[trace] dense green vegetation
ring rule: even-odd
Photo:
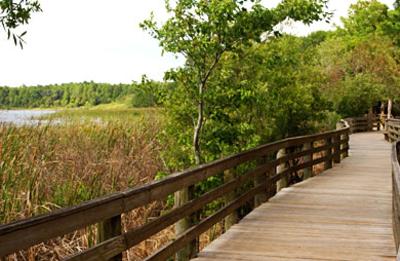
[[[72,107],[48,117],[53,120],[63,119],[63,125],[40,126],[36,128],[0,126],[0,180],[3,189],[0,200],[0,221],[9,221],[77,203],[101,195],[151,180],[200,163],[207,162],[265,143],[292,136],[313,133],[334,128],[338,118],[352,116],[361,116],[379,103],[389,100],[398,101],[400,94],[400,9],[398,0],[392,9],[376,0],[361,0],[351,6],[348,18],[343,18],[343,26],[328,32],[315,32],[302,38],[276,31],[277,25],[289,18],[309,23],[330,16],[324,8],[327,1],[285,0],[274,9],[267,9],[257,1],[215,0],[210,1],[178,0],[174,6],[166,6],[172,17],[160,26],[151,18],[141,25],[156,38],[165,52],[183,55],[186,59],[185,64],[166,73],[166,82],[160,83],[143,78],[141,83],[111,85],[90,82],[14,88],[0,87],[0,108]],[[199,185],[194,193],[201,193],[222,182],[222,175]],[[139,109],[131,107],[152,107]]]
[[[328,32],[315,32],[304,38],[277,32],[262,23],[257,23],[261,28],[251,24],[240,24],[247,19],[262,19],[263,15],[271,18],[270,23],[278,22],[272,16],[291,5],[291,1],[285,1],[275,10],[264,9],[256,3],[252,9],[243,8],[238,1],[223,1],[202,7],[202,1],[180,1],[176,7],[167,9],[173,16],[168,22],[160,26],[149,20],[143,24],[161,44],[165,51],[184,54],[188,62],[183,66],[167,73],[166,77],[176,83],[175,87],[164,95],[163,103],[166,110],[167,123],[163,138],[172,147],[165,155],[167,163],[171,170],[176,170],[201,162],[205,162],[270,141],[292,136],[310,133],[334,127],[333,123],[341,117],[360,116],[382,101],[396,100],[399,95],[400,65],[399,46],[394,32],[400,24],[395,18],[400,9],[390,10],[387,6],[375,0],[363,0],[351,6],[348,18],[343,18],[343,26]],[[314,12],[292,6],[300,17],[291,17],[301,20],[304,13],[304,20],[324,18],[323,3],[315,3]],[[221,24],[217,23],[221,10],[230,13],[230,18],[222,17]],[[211,16],[215,21],[204,19]],[[260,31],[266,32],[261,38]],[[204,35],[213,35],[210,39]],[[189,42],[197,42],[190,46]]]
[[[0,108],[16,108],[21,107],[25,108],[52,107],[71,107],[92,106],[114,102],[121,101],[133,107],[148,107],[158,105],[159,94],[163,84],[148,80],[144,77],[140,84],[135,83],[129,84],[110,84],[89,82],[77,83],[72,83],[56,85],[20,87],[18,88],[4,87],[0,87]]]

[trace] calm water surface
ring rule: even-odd
[[[41,123],[45,123],[48,121],[44,120],[39,120],[36,118],[53,113],[57,111],[51,110],[0,110],[0,123],[10,123],[18,125],[32,125]]]

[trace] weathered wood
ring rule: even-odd
[[[287,168],[287,169],[280,173],[276,174],[268,179],[268,182],[277,182],[283,178],[284,177],[286,177],[292,172],[298,171],[321,163],[325,162],[330,158],[332,161],[332,157],[331,155],[328,159],[327,155],[316,159],[314,159],[310,162],[307,162],[300,164],[295,167],[291,168]]]
[[[109,239],[111,239],[117,236],[121,235],[122,231],[121,224],[121,215],[120,215],[113,217],[102,222],[98,224],[98,242],[103,242]],[[121,261],[122,259],[122,252],[111,258],[110,258],[106,260],[115,261]]]
[[[265,191],[259,194],[255,195],[254,200],[254,206],[255,208],[266,202],[268,199],[268,190],[266,185],[265,187]],[[254,187],[256,187],[261,184],[265,183],[266,180],[268,175],[268,172],[265,172],[261,174],[256,176],[254,179]],[[268,157],[266,156],[257,162],[261,165],[268,163]]]
[[[112,240],[108,240],[99,244],[94,247],[83,252],[75,256],[70,260],[98,260],[99,253],[109,258],[139,243],[152,236],[173,224],[184,217],[190,215],[191,213],[200,209],[209,203],[221,197],[239,187],[256,176],[267,171],[272,167],[268,163],[260,166],[246,174],[242,175],[203,195],[179,207],[172,210],[168,213],[136,229],[129,231],[122,236],[113,238]]]
[[[166,260],[171,256],[194,238],[198,236],[202,233],[206,231],[222,219],[250,200],[258,193],[264,190],[265,183],[250,190],[220,210],[218,212],[202,221],[197,225],[193,227],[188,230],[178,238],[169,244],[165,246],[158,251],[156,253],[145,259],[147,261],[162,261]]]
[[[233,260],[251,261],[272,260],[371,260],[395,260],[396,252],[393,240],[391,213],[391,206],[390,149],[378,132],[352,135],[352,157],[342,161],[341,165],[328,170],[322,174],[280,191],[275,197],[252,212],[225,234],[217,239],[199,253],[198,261]]]
[[[193,225],[192,222],[191,217],[187,216],[185,216],[177,222],[176,221],[175,228],[175,236],[178,237],[186,231]],[[184,205],[188,202],[190,201],[190,195],[189,188],[185,188],[181,190],[176,192],[174,196],[175,200],[175,208],[179,208]],[[176,254],[175,259],[178,261],[184,261],[188,260],[191,256],[191,247],[190,245],[186,245],[186,246],[179,250]]]
[[[327,161],[325,163],[325,170],[332,168],[332,147],[333,149],[332,141],[332,137],[329,137],[325,139],[325,144],[329,147],[326,151]]]
[[[368,110],[367,119],[367,129],[368,131],[372,131],[373,129],[374,123],[376,122],[376,118],[373,112],[373,108],[371,108]]]
[[[297,146],[331,137],[337,134],[343,135],[349,132],[349,127],[336,131],[332,131],[314,135],[291,138],[261,146],[251,150],[188,170],[178,173],[173,174],[162,180],[153,182],[152,183],[84,203],[78,206],[67,208],[44,215],[0,226],[0,256],[3,256],[58,236],[66,234],[89,225],[98,223],[152,202],[156,200],[164,200],[167,196],[185,188],[189,187],[210,177],[249,161],[257,160],[267,155],[272,154],[281,149]],[[268,162],[269,166],[276,166],[294,158],[304,156],[307,151],[303,151],[288,155],[276,161]],[[100,244],[105,250],[108,245],[104,242],[114,241],[112,240],[107,240]],[[120,238],[116,237],[115,242],[122,242]],[[322,148],[313,148],[313,152]]]
[[[396,119],[388,119],[386,122],[386,133],[383,134],[387,135],[387,137],[390,142],[394,142],[399,140],[400,136],[400,120]]]
[[[123,212],[122,201],[122,196],[120,192],[112,195],[94,200],[75,207],[59,210],[45,215],[23,220],[0,226],[0,256],[6,255],[58,236],[63,235],[76,230],[83,226],[99,222],[117,215]]]
[[[238,222],[238,215],[236,211],[233,212],[225,217],[224,224],[224,228],[226,232],[231,226],[232,226]],[[236,191],[232,190],[232,191],[226,193],[225,198],[224,196],[225,205],[229,205],[229,203],[233,201],[237,197],[236,195]],[[235,175],[234,170],[226,170],[224,173],[224,182],[229,182],[235,179]]]
[[[336,135],[334,138],[334,162],[335,164],[339,164],[341,161],[340,144],[341,139],[341,135]]]
[[[392,202],[393,202],[392,206],[393,216],[393,231],[396,247],[399,251],[400,239],[400,174],[399,155],[400,141],[392,144],[391,164],[392,166],[392,191],[393,197]]]
[[[123,235],[106,240],[98,244],[94,247],[67,258],[64,260],[73,261],[90,261],[105,260],[109,260],[117,256],[124,251],[127,250],[127,247],[125,239]]]
[[[277,181],[277,192],[288,186],[288,176],[286,175],[282,175],[280,180]],[[276,171],[278,174],[283,173],[288,170],[288,165],[286,161],[277,166],[277,170]],[[284,149],[280,149],[277,154],[277,159],[286,157],[287,156],[285,147]]]
[[[312,177],[313,171],[312,166],[305,168],[303,174],[303,180],[305,180],[311,177]],[[313,143],[305,143],[303,146],[303,151],[308,151],[313,149]],[[305,163],[306,162],[311,162],[313,159],[313,153],[309,153],[311,154],[308,154],[303,157]]]

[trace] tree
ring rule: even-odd
[[[22,49],[24,41],[23,37],[27,32],[17,33],[14,31],[19,27],[28,23],[31,18],[32,13],[41,11],[41,8],[39,2],[35,0],[17,0],[19,1],[11,0],[0,0],[0,22],[3,29],[6,34],[8,39],[12,38],[15,45],[19,44]]]
[[[178,0],[174,7],[166,0],[166,9],[172,16],[161,27],[156,23],[153,16],[142,23],[142,27],[149,31],[151,35],[159,41],[163,51],[182,55],[187,59],[184,67],[169,72],[167,78],[176,80],[179,84],[185,84],[188,92],[192,97],[192,102],[197,108],[197,116],[194,121],[192,144],[194,155],[195,165],[203,162],[201,150],[201,135],[205,121],[204,112],[207,106],[205,102],[205,94],[210,91],[208,84],[223,55],[228,52],[236,52],[242,45],[248,45],[253,41],[260,42],[263,35],[267,36],[276,33],[275,26],[289,18],[307,23],[320,19],[327,15],[323,11],[326,4],[326,0],[306,0],[302,1],[292,0],[286,0],[279,4],[276,8],[268,9],[262,6],[259,1],[235,0]],[[254,2],[249,8],[249,2]]]
[[[164,52],[168,52],[184,56],[187,61],[183,67],[169,71],[166,75],[166,79],[175,81],[176,85],[173,92],[169,94],[166,108],[169,114],[169,128],[178,141],[180,150],[192,156],[186,161],[187,155],[178,154],[173,157],[179,167],[187,167],[187,165],[200,164],[214,157],[220,157],[219,152],[231,149],[233,139],[239,135],[245,134],[249,125],[243,123],[239,132],[235,126],[240,125],[241,117],[233,107],[245,101],[244,94],[252,92],[239,85],[236,91],[222,84],[217,80],[224,77],[225,71],[221,67],[221,62],[229,56],[239,55],[242,49],[250,46],[255,42],[260,42],[279,34],[275,29],[278,24],[289,18],[307,23],[326,17],[323,11],[326,5],[326,0],[285,0],[275,8],[269,9],[261,5],[260,1],[240,0],[178,0],[173,5],[167,0],[166,5],[167,12],[172,16],[162,25],[158,25],[153,16],[142,23],[142,27],[158,40]],[[187,190],[181,191],[176,198],[176,203],[194,197],[195,190],[193,186]],[[182,220],[182,226],[178,224],[176,232],[186,229],[192,221]],[[238,99],[234,101],[223,97],[224,91],[232,91],[233,98]],[[208,126],[206,134],[210,134],[211,140],[204,138],[206,125]],[[192,243],[191,255],[195,255],[196,247]],[[211,152],[205,157],[203,151],[206,147]],[[184,259],[188,257],[185,253],[178,258]]]
[[[382,26],[383,30],[384,33],[390,37],[397,46],[400,46],[400,1],[398,0],[394,3],[395,10],[390,10],[388,14],[388,19],[384,22]]]
[[[363,35],[373,33],[381,30],[382,24],[387,20],[388,16],[388,7],[377,0],[359,0],[356,4],[352,4],[348,14],[348,18],[341,18],[345,29],[350,35],[358,34],[358,35],[362,34]]]
[[[362,116],[367,113],[369,109],[376,105],[383,97],[384,90],[384,86],[375,79],[372,75],[368,74],[359,74],[354,77],[350,77],[344,80],[342,96],[337,106],[337,110],[343,117]]]

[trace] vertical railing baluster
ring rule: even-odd
[[[267,187],[266,185],[264,193],[259,194],[255,195],[254,200],[254,208],[255,208],[266,202],[268,198],[267,197],[268,192]],[[267,178],[268,172],[265,172],[259,175],[254,178],[254,187],[256,187],[261,184],[263,184]],[[262,165],[267,163],[268,161],[268,156],[264,156],[259,160],[258,165]]]
[[[278,192],[282,189],[288,186],[288,175],[285,175],[287,176],[281,178],[277,183],[277,192]],[[278,165],[276,169],[278,174],[286,170],[287,170],[288,166],[287,162],[283,162],[282,164]],[[284,157],[287,155],[287,149],[285,148],[283,148],[279,150],[277,154],[277,159]]]
[[[198,250],[198,239],[195,239],[188,245],[176,253],[175,260],[180,261],[186,261],[193,257],[197,256]],[[181,206],[185,204],[194,198],[194,185],[176,192],[175,193],[175,207]],[[195,219],[197,213],[193,213],[193,214],[179,221],[175,225],[175,234],[177,237],[184,233],[188,229],[194,225]]]
[[[341,149],[340,144],[341,140],[341,136],[342,135],[338,134],[334,136],[334,144],[335,142],[334,149],[334,163],[339,164],[341,161]]]
[[[303,180],[305,180],[311,177],[312,177],[313,171],[313,166],[308,166],[310,167],[305,168],[303,174]],[[313,150],[313,142],[308,142],[304,144],[303,145],[303,151]],[[305,163],[310,162],[313,160],[313,152],[310,152],[310,153],[303,157]]]
[[[98,243],[101,242],[105,241],[116,236],[121,235],[122,231],[121,222],[121,215],[120,215],[113,217],[102,222],[98,224],[98,233],[97,237],[98,239]],[[113,261],[121,261],[122,259],[122,253],[118,255],[108,260]]]
[[[328,169],[332,168],[332,136],[331,136],[327,138],[326,137],[325,142],[326,146],[330,146],[326,149],[326,154],[327,160],[325,162],[325,170]]]
[[[232,226],[238,222],[238,216],[237,211],[232,212],[232,213],[225,217],[224,224],[224,228],[226,232],[231,226]],[[224,183],[230,182],[231,181],[235,179],[235,171],[231,169],[224,171]],[[234,190],[230,192],[224,197],[225,203],[225,205],[227,205],[236,199],[236,191]]]

